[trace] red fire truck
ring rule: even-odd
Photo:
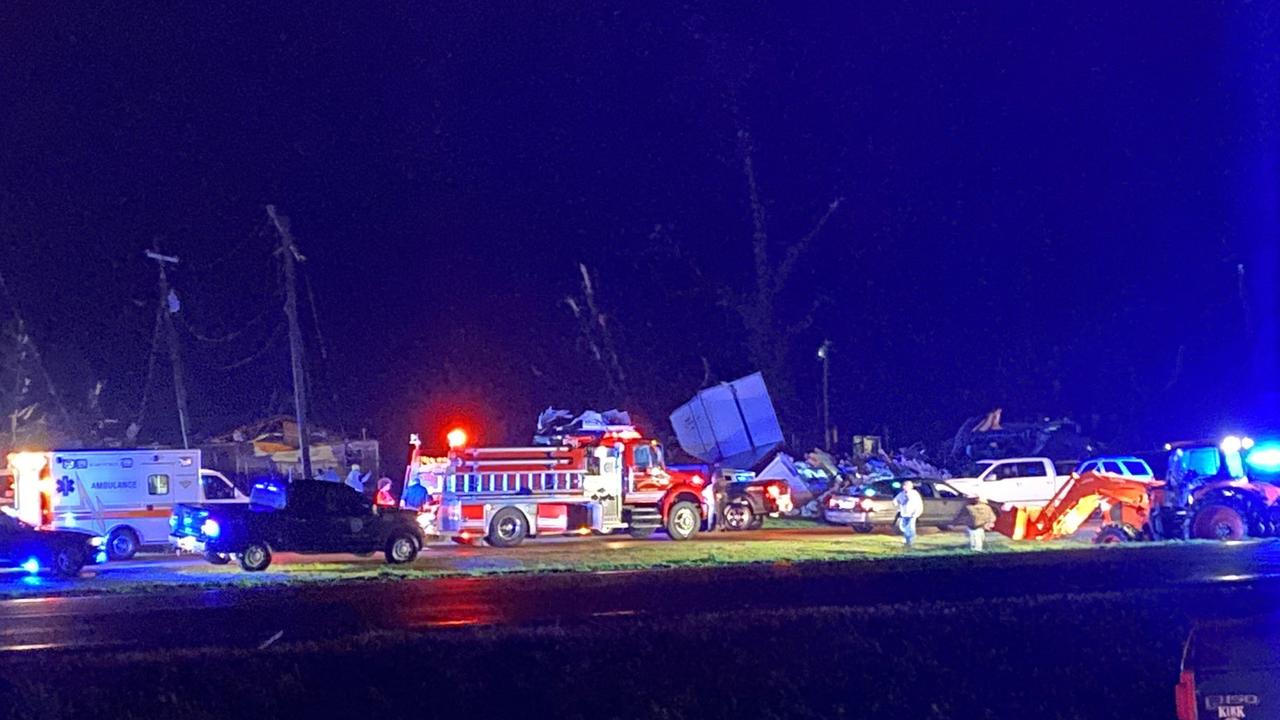
[[[449,433],[450,451],[446,458],[424,458],[416,448],[406,478],[408,487],[416,480],[426,488],[428,500],[419,520],[429,533],[450,537],[459,542],[485,541],[495,547],[516,547],[528,536],[604,533],[626,530],[634,537],[646,538],[662,527],[673,540],[687,540],[707,525],[714,512],[714,488],[700,473],[667,469],[661,443],[644,437],[633,425],[578,420],[571,427],[536,436],[534,445],[519,447],[470,447],[459,429]]]

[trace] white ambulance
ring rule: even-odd
[[[231,503],[248,501],[223,474],[201,468],[201,455],[199,450],[131,449],[127,450],[67,450],[13,453],[7,458],[14,477],[14,508],[20,519],[41,528],[85,530],[107,537],[107,553],[112,560],[129,559],[143,546],[168,544],[170,513],[178,503]]]

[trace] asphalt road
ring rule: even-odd
[[[1248,585],[1280,598],[1280,541],[1168,545],[976,556],[928,556],[866,562],[637,571],[275,586],[269,588],[184,590],[151,594],[19,598],[0,602],[0,651],[106,647],[142,648],[217,645],[253,647],[277,637],[292,641],[387,629],[425,630],[483,624],[536,624],[579,621],[599,617],[684,613],[751,608],[854,606],[916,600],[1009,597],[1062,592],[1096,592],[1216,584]]]

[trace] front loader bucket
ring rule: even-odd
[[[1028,530],[1039,511],[1039,508],[1029,508],[1017,506],[1009,506],[998,510],[994,530],[1012,539],[1019,540],[1028,538]]]

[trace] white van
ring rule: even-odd
[[[168,545],[170,511],[179,503],[248,502],[226,477],[215,471],[201,469],[201,455],[199,450],[76,450],[10,453],[8,463],[15,476],[15,509],[20,519],[41,528],[86,530],[107,537],[108,556],[114,560],[130,559],[142,545]]]

